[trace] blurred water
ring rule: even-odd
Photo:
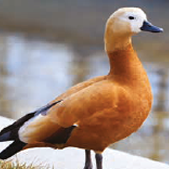
[[[98,75],[102,75],[107,73],[109,69],[108,60],[104,53],[99,52],[93,53],[86,57],[81,56],[75,51],[73,47],[66,44],[61,44],[56,42],[24,35],[20,33],[16,34],[12,33],[1,32],[0,35],[0,115],[2,115],[13,118],[17,118],[45,104],[53,99],[58,95],[76,83]],[[169,97],[169,69],[163,65],[155,63],[143,62],[144,65],[148,73],[154,94],[154,102],[152,112],[142,128],[135,134],[121,142],[114,144],[112,147],[125,151],[162,161],[168,162],[169,154],[168,139],[169,141],[169,107],[168,103]]]

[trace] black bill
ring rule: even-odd
[[[158,33],[163,32],[163,29],[153,25],[149,22],[148,21],[144,21],[143,24],[143,25],[140,29],[143,31],[147,31],[155,33]]]

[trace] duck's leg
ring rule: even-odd
[[[85,150],[85,164],[84,169],[92,169],[93,168],[92,164],[91,155],[91,151],[89,150]]]
[[[99,169],[103,169],[102,164],[102,158],[103,160],[102,154],[97,153],[95,154],[96,162],[96,168]]]

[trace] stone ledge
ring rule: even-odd
[[[47,168],[47,166],[52,169],[52,168],[57,169],[83,169],[84,163],[84,150],[79,149],[75,148],[67,148],[63,150],[56,150],[49,148],[33,148],[35,149],[31,149],[25,150],[19,153],[15,156],[9,159],[15,161],[17,160],[21,163],[26,163],[27,165],[31,164],[44,166],[44,168]],[[103,154],[104,158],[103,160],[104,169],[169,169],[169,165],[159,162],[155,161],[145,158],[137,156],[131,155],[130,154],[107,148],[104,152]],[[8,125],[13,122],[13,121],[14,120],[3,117],[0,116],[0,130],[4,127]],[[6,147],[8,143],[0,143],[0,151],[1,151]],[[95,165],[94,157],[94,154],[92,154],[93,156],[93,161]]]

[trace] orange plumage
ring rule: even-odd
[[[24,137],[28,137],[27,143],[36,142],[36,141],[40,142],[53,133],[57,132],[60,126],[67,128],[75,123],[79,126],[74,129],[66,144],[60,146],[64,147],[71,146],[94,150],[101,152],[109,145],[126,137],[138,129],[147,117],[151,108],[152,100],[152,96],[150,84],[146,73],[134,50],[131,46],[128,46],[126,50],[113,52],[108,54],[111,65],[110,73],[106,76],[95,78],[74,87],[67,92],[58,97],[55,101],[60,100],[64,100],[50,109],[47,116],[43,116],[39,121],[32,122],[25,131]],[[27,131],[32,127],[37,129],[30,132]]]

